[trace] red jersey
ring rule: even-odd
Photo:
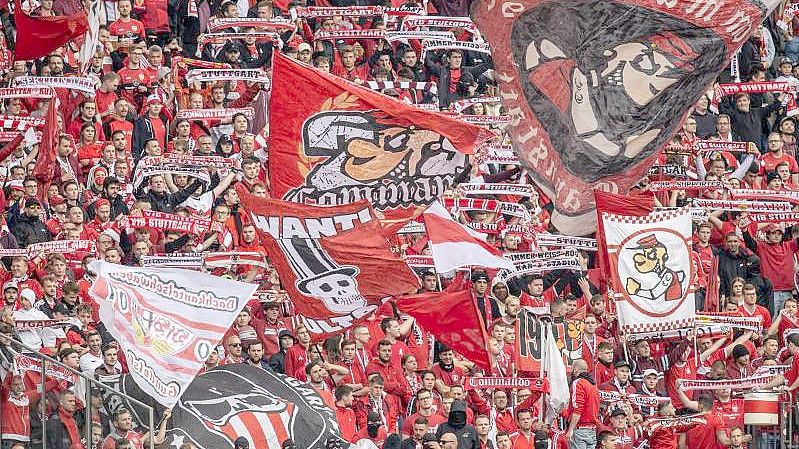
[[[425,417],[428,421],[429,428],[428,432],[435,434],[438,426],[443,423],[447,422],[448,420],[439,414],[435,413],[429,416],[424,416],[418,412],[411,415],[403,421],[401,432],[406,435],[413,435],[413,425],[416,419],[420,417]]]
[[[770,153],[763,154],[760,159],[760,169],[759,173],[762,177],[767,172],[775,170],[777,165],[784,162],[788,162],[789,169],[792,174],[799,173],[799,165],[797,165],[796,158],[784,153],[779,157],[775,156],[771,151]]]
[[[689,357],[683,366],[671,365],[665,375],[665,379],[666,391],[670,398],[673,405],[678,409],[683,407],[682,402],[681,402],[677,393],[677,379],[687,379],[692,380],[696,379],[697,369],[695,361],[693,357]],[[693,390],[685,391],[685,393],[689,399],[693,399]]]
[[[308,361],[307,349],[300,344],[296,343],[287,349],[284,359],[284,374],[295,378],[304,381],[306,380],[305,368]]]
[[[744,305],[739,306],[738,311],[741,317],[751,317],[762,316],[762,321],[763,329],[767,329],[771,326],[772,322],[771,315],[767,309],[762,306],[755,304],[754,309],[752,312],[747,311]]]
[[[436,363],[432,368],[433,373],[435,374],[436,378],[442,381],[446,386],[450,387],[454,385],[462,385],[465,375],[463,369],[457,366],[453,366],[453,370],[446,370],[441,367],[440,363]]]
[[[731,399],[727,402],[723,403],[717,400],[714,403],[713,413],[719,416],[723,421],[727,428],[737,427],[744,428],[744,399]]]
[[[718,430],[724,430],[726,427],[723,420],[719,416],[714,413],[705,413],[706,424],[701,424],[689,430],[686,434],[687,442],[686,446],[692,448],[697,448],[712,449],[716,448],[721,449],[722,447],[717,440],[716,435]]]
[[[109,25],[109,31],[112,36],[130,38],[139,37],[143,39],[145,38],[145,28],[141,21],[134,19],[129,19],[127,22],[120,18]]]

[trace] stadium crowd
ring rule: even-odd
[[[146,429],[124,409],[108,413],[101,391],[91,391],[92,414],[85,416],[86,383],[47,377],[43,392],[36,371],[15,371],[10,364],[21,350],[10,343],[12,338],[91,377],[128,372],[122,351],[99,322],[97,305],[87,294],[93,276],[85,267],[95,259],[137,267],[146,256],[215,251],[256,251],[268,256],[238,199],[241,188],[261,197],[269,195],[267,129],[264,113],[209,119],[176,118],[181,110],[254,107],[265,112],[270,86],[256,81],[186,82],[185,73],[190,64],[225,63],[217,67],[269,69],[275,51],[412,104],[432,104],[445,111],[460,100],[496,97],[497,90],[486,54],[461,50],[422,52],[418,41],[395,43],[374,39],[331,41],[314,38],[319,30],[395,29],[404,16],[298,16],[288,11],[302,2],[278,5],[266,0],[210,1],[118,0],[100,2],[99,49],[82,74],[74,41],[36,61],[6,61],[5,83],[24,76],[70,77],[87,75],[97,81],[92,93],[57,88],[61,133],[53,182],[44,186],[34,177],[39,145],[21,143],[0,162],[3,213],[0,244],[4,250],[32,248],[28,255],[5,255],[0,273],[3,304],[0,316],[2,391],[2,449],[143,448],[149,438],[162,442],[170,413],[156,429]],[[743,399],[732,390],[682,391],[678,379],[737,379],[752,376],[761,366],[790,365],[773,383],[786,403],[795,402],[799,381],[799,322],[796,281],[799,225],[750,222],[747,212],[713,209],[694,224],[697,309],[762,319],[762,332],[745,331],[677,341],[621,338],[612,305],[602,290],[594,252],[579,251],[580,270],[557,270],[504,283],[494,280],[495,270],[470,270],[469,275],[418,270],[423,292],[437,292],[455,283],[470,287],[488,331],[493,372],[485,372],[438,342],[427,331],[389,305],[346,334],[313,344],[307,329],[293,324],[291,300],[250,302],[205,366],[246,363],[304,380],[333,398],[343,437],[352,443],[368,438],[379,447],[395,449],[672,448],[775,448],[797,443],[797,432],[781,435],[779,427],[746,428]],[[657,166],[679,167],[679,179],[723,182],[723,188],[652,191],[650,182],[677,179],[673,173],[655,172],[641,179],[633,193],[651,197],[658,207],[684,206],[694,198],[726,200],[734,188],[762,189],[794,198],[799,194],[796,119],[788,115],[788,95],[742,93],[716,102],[711,88],[690,113],[670,150],[664,152]],[[517,315],[523,307],[544,308],[549,319],[578,328],[580,357],[569,362],[571,402],[561,418],[545,425],[540,392],[523,389],[464,389],[466,376],[523,377],[514,364]],[[737,56],[740,80],[799,82],[799,20],[782,24],[782,7],[754,33]],[[292,26],[275,42],[247,38],[209,44],[202,39],[212,18],[281,20]],[[197,174],[159,172],[136,179],[148,155],[224,156],[236,160],[234,168],[203,167]],[[129,225],[129,218],[145,211],[201,217],[220,224],[199,235]],[[519,165],[475,161],[470,178],[479,182],[532,183]],[[262,289],[281,289],[276,270],[253,265],[235,265],[209,269],[214,274],[259,284]],[[539,190],[532,198],[483,197],[521,203],[531,218],[527,225],[538,233],[557,232],[549,223],[550,200]],[[524,233],[518,233],[488,225],[489,241],[507,253],[545,249]],[[89,4],[66,0],[27,1],[21,7],[33,17],[73,14]],[[468,1],[434,0],[427,4],[393,4],[447,17],[468,17]],[[43,117],[49,102],[17,97],[2,104],[4,117]],[[463,224],[516,224],[520,217],[472,210],[457,214]],[[647,420],[687,413],[703,413],[706,422],[674,428],[653,428]],[[397,246],[408,256],[428,255],[424,232],[397,235]],[[751,143],[742,153],[691,151],[699,139]],[[499,101],[464,102],[466,114],[496,116],[504,112]],[[18,321],[70,320],[66,327],[19,330]],[[630,394],[672,399],[655,406],[636,406],[624,398]],[[13,18],[7,7],[3,12],[5,40],[14,45]],[[459,41],[479,41],[479,33],[450,29]],[[387,81],[420,82],[438,89],[395,86],[385,87]],[[598,389],[622,394],[619,401],[600,400]],[[365,6],[374,2],[319,3],[315,6]],[[715,284],[721,292],[711,305],[706,289]],[[38,244],[69,240],[93,243],[57,246]],[[92,442],[83,440],[85,426],[91,426]],[[508,140],[500,125],[487,125]],[[732,81],[726,71],[719,81]]]

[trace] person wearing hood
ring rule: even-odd
[[[761,270],[761,258],[757,256],[751,256],[746,284],[750,284],[755,287],[757,295],[757,304],[766,308],[773,315],[775,309],[774,296],[774,290],[772,282],[769,278],[763,276]],[[791,262],[794,259],[790,257]]]
[[[746,248],[742,247],[739,236],[734,232],[730,232],[725,235],[723,248],[719,249],[717,254],[719,258],[718,267],[718,272],[720,280],[720,291],[725,292],[730,291],[732,280],[736,277],[746,278],[748,275],[748,270],[752,255]]]
[[[597,444],[597,431],[599,424],[599,392],[584,360],[578,359],[572,363],[572,372],[571,399],[568,412],[570,418],[566,437],[570,449],[594,449]]]
[[[480,449],[480,443],[478,434],[475,428],[467,423],[467,405],[465,401],[461,400],[454,400],[450,409],[447,422],[439,425],[436,431],[436,435],[440,439],[444,434],[449,433],[455,434],[458,440],[457,449]]]

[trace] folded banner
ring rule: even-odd
[[[17,331],[22,331],[35,330],[47,328],[60,327],[66,327],[72,325],[71,321],[65,320],[59,320],[52,319],[48,320],[15,320],[15,327]]]
[[[239,265],[250,265],[268,269],[268,264],[265,255],[257,252],[242,252],[234,251],[232,252],[220,252],[206,253],[204,256],[204,264],[206,267],[219,268],[228,268]]]
[[[450,104],[450,110],[455,112],[460,113],[467,108],[476,104],[485,104],[494,103],[498,104],[502,101],[501,97],[495,96],[483,96],[477,97],[468,98],[456,101]]]
[[[540,274],[556,270],[572,270],[581,271],[581,267],[576,258],[556,258],[547,260],[516,262],[514,271],[502,270],[497,274],[496,279],[505,283],[510,279],[532,274]]]
[[[672,211],[656,211],[644,216],[631,216],[603,213],[601,217],[606,241],[612,288],[620,296],[616,302],[620,329],[624,333],[649,332],[683,328],[693,326],[696,313],[693,287],[694,267],[691,261],[692,229],[691,213],[686,208]]]
[[[799,212],[786,212],[784,213],[774,212],[772,213],[761,213],[749,214],[746,218],[753,223],[776,223],[795,224],[799,223]]]
[[[180,119],[197,120],[221,120],[230,119],[233,115],[241,113],[251,120],[255,115],[255,111],[253,107],[247,107],[243,108],[232,108],[210,109],[182,109],[177,112],[176,118]]]
[[[21,98],[26,98],[47,99],[51,98],[56,94],[52,87],[46,86],[35,86],[33,87],[22,87],[0,88],[0,99]]]
[[[698,314],[696,316],[696,325],[709,324],[718,324],[727,325],[735,328],[755,331],[759,334],[763,329],[762,316],[747,317],[720,315]]]
[[[479,390],[490,389],[528,389],[531,391],[545,393],[549,392],[549,381],[545,378],[528,378],[506,377],[465,377],[463,381],[464,388],[466,391],[475,389]]]
[[[88,77],[38,77],[26,76],[13,78],[12,85],[14,87],[45,86],[49,86],[55,88],[61,88],[83,92],[90,96],[94,96],[97,83],[95,79]]]
[[[395,302],[399,310],[415,318],[420,326],[434,335],[437,340],[487,371],[491,373],[491,362],[487,351],[488,337],[480,312],[470,290],[455,292],[435,292],[404,296],[396,298]],[[457,328],[457,332],[452,331]]]
[[[413,256],[406,256],[404,260],[407,265],[413,268],[434,268],[434,261],[432,256],[423,256],[415,255]]]
[[[413,222],[409,222],[401,228],[395,233],[399,234],[409,234],[424,233],[426,230],[425,226],[423,222],[411,221]]]
[[[335,412],[312,386],[289,377],[243,363],[217,367],[198,376],[188,387],[183,396],[172,411],[171,425],[160,448],[178,448],[187,443],[198,449],[234,448],[239,437],[253,443],[249,446],[258,449],[282,449],[284,441],[291,441],[300,449],[324,449],[342,444]]]
[[[505,115],[496,116],[488,115],[478,115],[463,114],[454,116],[460,120],[468,123],[480,125],[505,125],[509,124],[512,120],[511,116]]]
[[[332,30],[326,30],[320,29],[314,34],[314,38],[320,40],[348,40],[371,39],[377,39],[379,40],[386,39],[386,31],[381,29],[366,29],[358,30],[354,29]]]
[[[385,13],[385,9],[381,6],[359,6],[337,7],[312,7],[297,7],[292,10],[297,17],[309,18],[310,17],[331,17],[335,16],[348,17],[358,17],[381,16]]]
[[[451,50],[457,49],[458,50],[475,52],[487,54],[491,54],[491,50],[488,43],[479,42],[457,41],[430,39],[423,40],[422,53],[423,56],[428,51]]]
[[[436,96],[438,91],[437,88],[437,83],[431,82],[425,82],[393,81],[383,81],[367,80],[365,85],[372,89],[381,91],[385,89],[403,89],[422,90]]]
[[[274,56],[273,80],[276,84],[270,102],[270,131],[269,168],[273,196],[298,203],[325,205],[343,205],[367,198],[384,216],[384,224],[398,227],[414,217],[468,174],[468,155],[494,137],[490,131],[437,113],[428,112],[299,63],[277,52]]]
[[[685,431],[689,428],[699,425],[708,424],[703,414],[696,414],[692,415],[686,415],[670,418],[654,418],[646,420],[643,424],[652,432],[656,430],[663,429],[677,428],[681,431]]]
[[[331,334],[351,328],[377,308],[380,300],[397,293],[415,290],[419,285],[418,280],[409,267],[395,254],[391,252],[389,243],[370,205],[365,201],[334,207],[311,206],[252,196],[246,193],[241,193],[241,204],[250,214],[273,264],[279,274],[282,285],[290,295],[300,320],[308,329],[314,341],[326,338]]]
[[[387,31],[385,38],[390,42],[396,42],[411,39],[421,40],[426,39],[434,39],[442,41],[457,41],[452,31],[429,31],[413,30],[411,31]]]
[[[469,198],[458,198],[448,197],[443,199],[443,206],[454,213],[461,211],[486,211],[495,213],[499,213],[499,205],[497,200]]]
[[[538,246],[551,247],[571,247],[582,250],[589,251],[597,251],[597,243],[596,239],[581,237],[574,237],[558,234],[540,233],[535,236],[536,243]]]
[[[58,240],[52,241],[30,244],[27,248],[30,254],[34,255],[38,253],[42,253],[46,255],[54,253],[66,253],[87,252],[94,253],[97,251],[95,241],[89,240]]]
[[[719,390],[723,389],[744,390],[762,387],[774,379],[774,375],[769,374],[755,376],[737,379],[708,380],[698,379],[680,379],[681,387],[682,391],[701,390]]]
[[[454,28],[459,28],[464,29],[473,33],[478,33],[477,27],[473,21],[467,17],[426,16],[421,17],[409,17],[404,20],[401,27],[402,30],[410,30],[418,28],[439,28],[447,30]]]
[[[681,128],[682,118],[728,65],[729,59],[778,2],[774,0],[727,0],[723,3],[688,0],[599,0],[563,1],[521,0],[500,5],[491,0],[480,0],[471,4],[470,12],[492,49],[492,60],[504,107],[516,118],[507,129],[529,174],[555,206],[551,216],[552,225],[566,235],[588,235],[597,229],[593,188],[613,192],[628,192],[642,177],[660,155],[662,149]],[[642,66],[638,64],[643,58],[650,61]]]
[[[710,210],[720,210],[736,212],[791,212],[792,208],[791,204],[787,202],[749,201],[740,200],[736,201],[730,200],[721,200],[693,198],[692,203],[694,207]]]
[[[44,124],[44,120],[42,117],[26,116],[0,115],[0,123],[3,123],[2,127],[8,129],[7,123],[20,123],[24,124],[29,127],[30,126],[39,127]],[[18,126],[17,126],[14,129],[24,130]]]
[[[219,81],[246,81],[253,82],[270,83],[270,79],[265,72],[259,69],[192,69],[186,75],[186,81],[190,83],[196,82]]]
[[[29,371],[41,373],[42,369],[42,360],[37,358],[19,354],[14,357],[14,370],[18,372],[21,371]],[[46,376],[61,381],[69,382],[74,384],[77,380],[78,376],[64,368],[50,363],[45,363],[45,372]]]
[[[174,231],[196,235],[201,235],[210,229],[212,225],[211,220],[207,219],[192,217],[186,217],[168,213],[156,211],[144,210],[141,216],[127,216],[124,225],[130,228],[147,228]],[[211,231],[221,230],[221,224],[216,222],[216,227]]]
[[[531,197],[533,193],[533,186],[526,184],[487,183],[463,183],[458,185],[457,191],[463,195],[514,195],[518,196]]]
[[[174,174],[181,174],[198,179],[210,185],[210,176],[204,167],[200,167],[170,163],[167,163],[165,159],[161,157],[154,156],[142,158],[137,165],[134,175],[133,184],[133,189],[138,189],[145,180],[150,177],[155,175]]]
[[[669,191],[677,189],[682,190],[717,190],[724,189],[726,185],[721,181],[692,181],[677,180],[673,181],[653,181],[649,183],[649,191]]]
[[[733,199],[740,200],[754,200],[777,201],[785,201],[796,204],[799,203],[799,191],[785,190],[776,191],[765,189],[730,189],[730,194]]]
[[[733,142],[714,140],[699,140],[694,143],[694,147],[701,152],[711,152],[722,151],[738,153],[747,151],[755,145],[750,142]]]
[[[551,259],[576,259],[578,255],[577,249],[562,249],[560,250],[537,252],[513,253],[505,253],[504,256],[515,263],[534,261],[545,261]]]
[[[128,267],[97,260],[90,263],[89,268],[98,276],[88,293],[100,304],[100,318],[108,330],[124,350],[130,371],[140,388],[166,407],[172,407],[195,377],[257,288],[256,285],[229,280],[207,274],[172,268],[154,268]]]
[[[199,269],[203,267],[204,255],[199,253],[179,253],[181,254],[157,255],[146,255],[141,257],[141,265],[146,268],[150,267],[173,268]]]
[[[234,28],[252,28],[260,30],[266,30],[278,32],[292,31],[296,29],[296,22],[274,18],[272,19],[265,19],[249,17],[238,17],[234,18],[212,18],[208,23],[209,32],[214,33],[223,30]]]
[[[754,376],[766,375],[775,376],[779,374],[783,374],[791,368],[791,365],[762,365],[755,371]]]
[[[169,164],[175,164],[198,167],[207,167],[212,166],[218,169],[227,169],[235,167],[238,165],[236,160],[232,158],[227,158],[219,156],[206,156],[180,155],[172,153],[165,156],[163,160]],[[226,109],[226,111],[231,111],[231,109]]]
[[[599,390],[599,396],[601,401],[614,403],[617,402],[624,401],[639,407],[656,407],[662,403],[666,403],[671,401],[670,397],[651,396],[643,394],[624,394],[614,391],[607,391]]]

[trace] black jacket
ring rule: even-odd
[[[73,445],[68,432],[58,413],[57,412],[52,414],[46,422],[46,429],[47,449],[69,449]],[[74,417],[79,433],[80,433],[84,423],[83,412],[75,412]]]
[[[439,425],[435,434],[439,439],[445,433],[451,432],[455,434],[458,439],[458,449],[480,449],[480,443],[476,430],[473,426],[466,424],[467,414],[466,410],[467,404],[461,400],[455,400],[452,404],[450,412],[448,417],[448,421]]]
[[[718,251],[719,262],[720,292],[729,293],[733,278],[738,277],[745,279],[748,277],[751,260],[753,256],[743,247],[737,254],[733,255],[727,249],[722,249]]]
[[[152,192],[143,193],[143,186],[136,193],[136,197],[148,201],[151,205],[152,210],[162,212],[173,213],[176,206],[185,201],[196,189],[202,185],[202,181],[196,180],[184,188],[174,193],[164,192],[160,193]]]
[[[150,139],[154,138],[154,134],[151,119],[146,113],[137,119],[134,123],[134,127],[132,141],[132,153],[135,161],[138,161],[142,157],[145,144]],[[166,142],[161,143],[165,149],[169,139],[169,127],[166,120],[162,117],[158,117],[162,122],[166,130],[165,137]]]
[[[44,222],[41,221],[38,216],[34,217],[24,213],[19,216],[12,232],[16,238],[19,246],[23,248],[31,244],[49,241],[52,237]]]

